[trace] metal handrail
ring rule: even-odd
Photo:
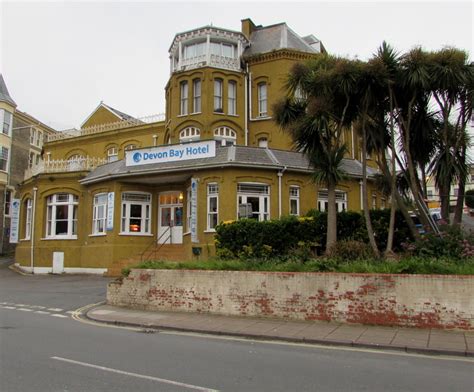
[[[142,253],[140,258],[141,262],[145,261],[144,258],[145,255],[153,245],[155,248],[152,254],[156,257],[157,252],[161,249],[163,245],[165,245],[168,240],[171,239],[172,234],[171,230],[172,226],[170,224],[165,230],[158,238],[156,241],[156,243],[160,246],[156,247],[154,238],[153,240]],[[169,232],[169,234],[164,241],[160,244],[160,240]],[[148,261],[151,258],[147,258]]]

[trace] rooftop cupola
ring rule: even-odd
[[[206,26],[197,29],[177,34],[174,39],[169,50],[170,58],[170,67],[171,73],[193,69],[207,66],[212,67],[230,70],[241,71],[241,63],[240,59],[244,50],[249,43],[247,39],[242,33],[230,30],[210,26]]]

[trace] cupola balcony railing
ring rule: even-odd
[[[108,162],[106,158],[91,157],[87,156],[88,157],[80,157],[67,160],[57,159],[52,159],[40,162],[25,170],[24,181],[36,175],[46,173],[76,172],[81,171],[90,171],[101,165],[105,164]]]
[[[188,70],[206,66],[229,70],[237,71],[241,71],[240,60],[237,58],[229,57],[213,54],[205,54],[185,59],[181,59],[181,63],[176,63],[173,71],[177,71]]]

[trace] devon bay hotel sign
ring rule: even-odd
[[[171,145],[148,148],[130,151],[126,151],[126,166],[137,166],[141,165],[161,163],[181,161],[205,158],[215,157],[216,151],[216,142],[213,140],[199,142],[175,145]]]

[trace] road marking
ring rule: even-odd
[[[30,308],[39,309],[44,309],[47,307],[43,306],[33,305],[29,307],[32,307]]]
[[[3,308],[8,309],[16,309],[16,307],[10,306],[3,306]]]
[[[73,360],[65,358],[53,356],[52,359],[69,363],[82,366],[101,370],[124,375],[145,379],[153,381],[157,381],[163,383],[176,386],[200,391],[217,392],[217,390],[207,388],[189,384],[179,382],[171,380],[139,374],[106,367],[101,366],[83,362]]]
[[[18,308],[17,310],[23,311],[26,312],[31,312],[34,310],[27,308]]]
[[[56,312],[60,312],[64,310],[60,308],[48,308],[47,310]]]
[[[27,306],[29,305],[23,304],[15,304],[16,306],[23,307]]]
[[[60,314],[51,314],[52,317],[64,318],[68,318],[68,316]]]
[[[40,314],[50,314],[50,312],[44,311],[40,311],[42,310],[39,311],[35,311],[35,313]]]
[[[65,313],[69,314],[73,314],[76,312],[74,311],[68,311]]]

